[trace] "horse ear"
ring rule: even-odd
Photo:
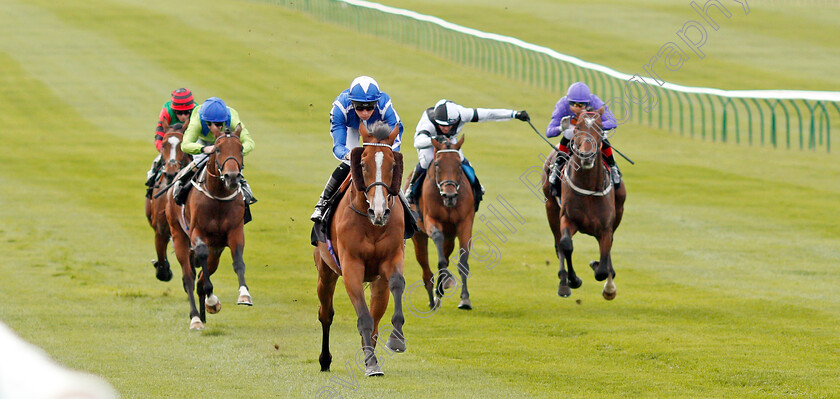
[[[433,137],[431,141],[435,151],[441,150],[443,147],[443,143],[434,138]]]
[[[460,139],[457,142],[453,148],[459,151],[465,140],[465,134],[462,134]]]
[[[162,121],[161,119],[162,129],[163,127],[163,132],[167,132],[168,131],[170,126],[169,122],[164,119]]]
[[[387,139],[387,143],[392,146],[399,134],[399,123],[397,123],[392,131],[389,135]]]
[[[370,134],[366,126],[364,121],[361,121],[359,125],[359,133],[363,143],[368,143],[374,141],[373,137]]]
[[[595,111],[600,115],[603,116],[603,114],[605,111],[605,106],[600,107],[598,110]]]
[[[238,123],[235,129],[232,133],[237,137],[241,137],[240,136],[242,129],[242,127],[241,122],[239,125]]]
[[[210,132],[212,132],[215,138],[217,138],[222,135],[222,133],[221,129],[217,126],[213,124],[207,124],[208,128],[209,128]]]

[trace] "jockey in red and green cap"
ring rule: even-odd
[[[160,111],[159,118],[155,131],[155,146],[158,152],[160,151],[163,144],[162,140],[168,127],[173,124],[180,122],[186,125],[189,121],[192,111],[196,106],[191,91],[186,88],[180,88],[175,90],[171,94],[171,100],[165,103]],[[155,182],[159,176],[161,165],[161,155],[158,154],[154,160],[150,169],[147,173],[147,179],[146,183],[147,187],[146,197],[151,199],[151,195]]]

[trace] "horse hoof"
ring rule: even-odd
[[[563,297],[565,298],[570,296],[571,294],[571,290],[569,286],[563,285],[561,284],[558,289],[558,296]]]
[[[365,375],[369,377],[379,376],[383,376],[385,374],[384,373],[381,369],[378,364],[371,366],[367,366],[365,371]]]
[[[250,294],[246,286],[240,286],[239,291],[239,296],[237,300],[237,305],[240,305],[253,306],[252,300]]]
[[[582,284],[582,280],[577,276],[575,276],[575,279],[570,280],[569,284],[570,288],[575,289],[579,288]]]
[[[458,309],[468,310],[472,310],[472,307],[470,299],[462,299],[459,304],[458,307]]]
[[[591,261],[589,265],[594,270],[592,271],[596,271],[599,266],[600,262],[598,261]]]
[[[603,297],[607,300],[612,300],[616,297],[617,291],[613,291],[612,293],[608,293],[608,292],[604,290],[602,293]]]
[[[404,340],[399,339],[392,335],[391,335],[385,344],[387,348],[394,352],[398,353],[402,353],[406,351],[406,346]]]
[[[166,269],[158,269],[157,273],[156,274],[157,279],[164,282],[167,282],[171,280],[173,276],[172,270],[168,268]]]
[[[253,304],[250,296],[248,295],[240,295],[237,301],[237,305],[240,305],[253,306]]]
[[[439,308],[440,308],[442,302],[440,297],[435,296],[434,299],[434,303],[432,304],[430,304],[430,309],[435,310]]]
[[[203,330],[204,328],[204,324],[203,324],[198,316],[196,316],[191,319],[190,326],[190,330]]]
[[[211,296],[205,299],[205,308],[208,313],[213,314],[217,314],[221,309],[221,303],[219,299],[215,295],[211,295]]]

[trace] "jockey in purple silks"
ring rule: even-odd
[[[618,187],[621,181],[621,174],[616,163],[611,146],[607,139],[609,131],[616,128],[618,124],[613,114],[602,100],[597,95],[592,94],[588,86],[582,82],[574,82],[568,89],[567,94],[556,103],[550,122],[546,130],[546,137],[554,137],[563,134],[557,149],[567,155],[565,156],[559,155],[555,160],[555,165],[549,180],[552,185],[556,183],[563,166],[569,157],[569,150],[568,145],[574,134],[574,121],[583,111],[602,112],[602,146],[601,151],[606,162],[609,166],[612,181]]]

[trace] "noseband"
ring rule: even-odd
[[[460,190],[460,177],[463,172],[459,166],[459,170],[458,181],[450,179],[440,181],[439,179],[437,154],[444,153],[458,153],[460,150],[452,149],[443,149],[435,152],[435,158],[434,165],[436,169],[435,174],[435,180],[441,196],[445,195],[444,194],[444,187],[447,185],[451,185],[455,187],[456,193]]]

